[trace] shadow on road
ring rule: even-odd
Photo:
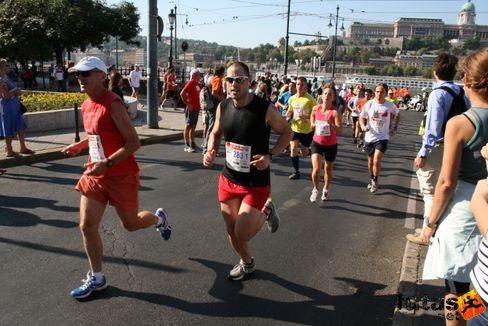
[[[275,274],[260,270],[255,272],[251,279],[270,282],[287,290],[293,292],[292,297],[302,296],[305,300],[285,302],[241,293],[246,288],[246,280],[239,282],[227,281],[226,276],[231,266],[219,262],[196,258],[190,258],[190,260],[200,263],[216,274],[215,280],[208,292],[218,302],[191,302],[165,294],[129,291],[116,287],[111,287],[105,291],[96,293],[84,301],[104,300],[116,297],[127,297],[155,304],[162,305],[197,315],[216,317],[243,317],[264,318],[276,321],[289,322],[307,325],[315,325],[327,323],[349,325],[386,325],[391,324],[391,320],[377,320],[374,311],[385,304],[390,304],[393,296],[383,296],[375,295],[376,291],[384,289],[386,285],[345,278],[334,278],[339,282],[344,282],[346,287],[355,287],[354,295],[331,295],[308,286],[301,285],[282,278]],[[361,311],[367,311],[367,317],[363,314],[357,314],[355,307],[361,307]],[[372,319],[367,321],[365,317]]]

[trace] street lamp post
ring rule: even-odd
[[[168,15],[170,26],[170,43],[169,56],[168,67],[170,67],[170,69],[173,65],[172,60],[173,62],[173,34],[174,24],[176,19],[176,15],[173,10],[172,8],[169,15]]]
[[[338,25],[339,17],[339,6],[338,4],[336,9],[335,26],[335,31],[333,49],[333,54],[332,61],[333,59],[332,74],[332,78],[334,81],[335,76],[336,66],[336,60],[337,40]],[[333,26],[331,22],[333,17],[331,13],[330,20],[328,26],[330,28]],[[344,26],[342,23],[341,30],[342,31],[344,30]]]

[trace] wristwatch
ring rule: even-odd
[[[111,168],[112,167],[114,163],[113,160],[109,159],[107,159],[105,163],[105,164],[107,168]]]
[[[428,227],[432,229],[436,228],[437,227],[437,223],[432,223],[428,222],[427,224],[427,228]]]

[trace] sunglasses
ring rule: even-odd
[[[248,77],[246,76],[237,76],[235,77],[225,77],[225,81],[231,84],[235,82],[238,84],[240,84],[244,81],[248,80]]]
[[[75,76],[78,77],[85,77],[85,78],[90,76],[92,72],[97,72],[98,70],[93,69],[95,70],[83,71],[79,71],[75,72]]]

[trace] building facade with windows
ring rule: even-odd
[[[478,38],[482,44],[488,44],[488,25],[476,25],[476,10],[475,6],[471,0],[467,0],[462,7],[458,15],[457,24],[445,24],[442,19],[436,18],[427,18],[401,17],[391,24],[372,24],[355,22],[349,26],[346,36],[354,40],[361,40],[368,39],[373,41],[391,38],[411,38],[415,37],[422,38],[443,38],[464,40]]]

